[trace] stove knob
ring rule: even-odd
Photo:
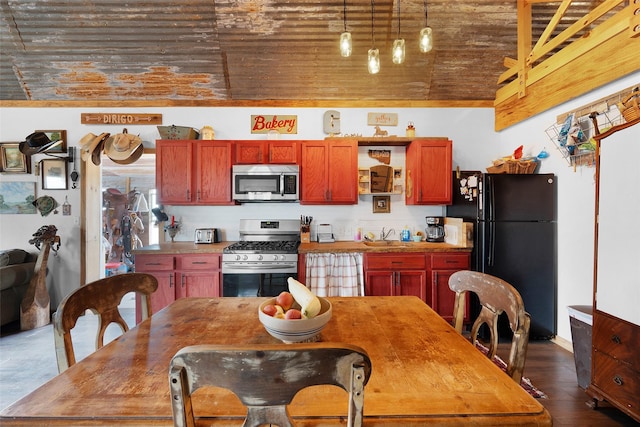
[[[240,255],[236,255],[235,258],[235,260],[240,260],[241,258],[241,256]]]
[[[285,255],[281,255],[280,257],[282,258],[280,259],[284,261],[286,257]]]
[[[278,255],[273,255],[273,260],[276,261],[278,260]]]
[[[246,261],[247,259],[248,261],[248,255],[245,255],[241,258]]]
[[[263,260],[263,256],[262,255],[258,255],[257,258],[259,260]]]

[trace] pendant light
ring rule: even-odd
[[[374,0],[371,0],[371,24],[372,44],[372,48],[368,52],[368,72],[371,74],[377,74],[380,70],[380,64],[379,49],[375,48],[374,27],[374,17],[375,5]]]
[[[342,57],[349,57],[352,52],[352,40],[351,33],[347,31],[346,20],[346,0],[343,0],[343,16],[344,30],[340,36],[340,51]]]
[[[433,45],[433,41],[432,30],[428,25],[428,17],[427,4],[427,0],[424,0],[425,18],[425,27],[420,31],[419,40],[419,48],[422,53],[426,53],[432,50]]]
[[[405,40],[400,37],[400,0],[396,0],[397,4],[397,18],[398,22],[397,27],[397,36],[396,40],[394,40],[392,48],[392,60],[394,64],[402,64],[405,59]]]

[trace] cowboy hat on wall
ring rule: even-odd
[[[44,132],[34,132],[26,137],[24,141],[20,142],[19,146],[19,150],[24,154],[28,156],[36,154],[45,152],[60,145],[63,141],[62,139],[52,141]]]

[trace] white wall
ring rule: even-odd
[[[539,115],[498,133],[494,132],[494,114],[492,109],[451,108],[447,109],[340,109],[342,133],[372,136],[375,130],[367,125],[367,112],[399,113],[399,126],[385,128],[392,135],[404,136],[404,129],[409,121],[415,123],[417,136],[446,136],[454,141],[454,168],[484,170],[493,159],[511,154],[520,145],[524,145],[525,154],[537,155],[544,147],[552,156],[542,161],[539,173],[555,173],[558,177],[558,337],[570,340],[571,336],[566,306],[577,304],[590,304],[592,299],[593,251],[594,168],[570,168],[544,132],[555,122],[557,115],[638,83],[640,76],[639,72],[633,75]],[[88,132],[120,132],[122,125],[80,125],[80,113],[96,112],[162,113],[165,126],[173,124],[198,128],[210,124],[215,130],[217,139],[265,139],[265,135],[251,135],[250,130],[250,115],[255,114],[298,115],[298,135],[282,135],[281,139],[323,139],[322,120],[325,108],[148,108],[3,108],[0,112],[0,142],[20,141],[35,129],[67,129],[69,145],[74,146]],[[227,240],[238,239],[238,218],[297,218],[301,215],[312,215],[317,222],[334,224],[337,239],[351,239],[356,226],[377,232],[382,226],[423,228],[425,215],[443,215],[443,207],[405,206],[403,196],[391,196],[391,214],[372,214],[371,196],[361,196],[359,204],[354,206],[314,206],[294,204],[250,204],[226,207],[167,207],[167,212],[186,224],[176,240],[191,240],[195,227],[214,226],[223,229]],[[49,258],[52,306],[79,284],[80,233],[77,225],[80,199],[79,190],[43,192],[38,183],[37,196],[49,194],[62,204],[66,195],[72,206],[72,216],[52,215],[43,218],[38,215],[0,215],[0,248],[16,247],[31,249],[28,241],[40,225],[53,224],[57,226],[63,243],[58,257]],[[160,137],[155,126],[128,126],[129,133],[139,134],[148,146]],[[3,175],[0,180],[40,181],[34,175]],[[404,166],[404,151],[393,149],[391,164]],[[367,148],[361,146],[360,157],[365,161]]]

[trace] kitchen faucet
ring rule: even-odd
[[[388,230],[385,233],[385,227],[383,227],[381,232],[380,234],[381,240],[387,240],[387,239],[391,234],[395,234],[395,229],[392,228]]]

